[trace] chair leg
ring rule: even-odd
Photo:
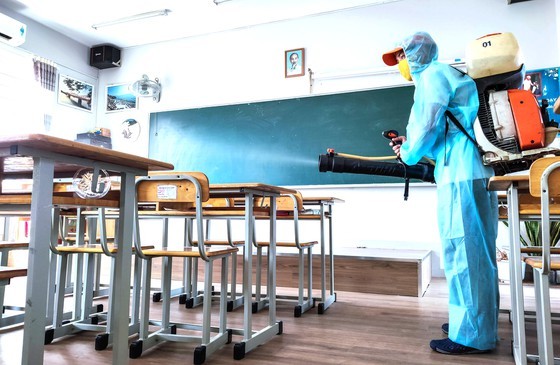
[[[68,255],[63,254],[58,257],[58,269],[56,280],[56,289],[54,301],[53,315],[53,319],[52,326],[55,328],[61,327],[63,319],[64,301],[66,283],[69,260],[68,259]]]
[[[149,325],[150,296],[152,263],[152,258],[147,258],[143,267],[142,274],[142,281],[143,283],[142,288],[142,292],[140,310],[140,324],[139,339],[142,340],[148,337],[149,333],[148,331]]]
[[[140,323],[140,316],[139,312],[141,296],[142,272],[142,259],[136,255],[134,255],[134,264],[133,287],[130,318],[130,325],[136,325]],[[149,286],[146,290],[150,291]]]
[[[202,340],[201,344],[204,345],[208,344],[210,340],[211,322],[211,312],[212,300],[213,260],[205,261],[204,295],[203,304],[203,315],[202,336]]]
[[[184,300],[179,302],[179,304],[185,304],[186,300],[187,300],[192,297],[192,287],[191,283],[192,273],[192,259],[190,258],[183,258],[183,280],[182,284],[184,289]]]
[[[162,322],[161,327],[165,329],[169,328],[170,324],[170,312],[171,290],[171,281],[172,261],[172,257],[164,256],[162,262],[162,288],[162,297],[163,301],[162,308]]]
[[[543,269],[533,268],[536,306],[538,346],[539,360],[539,364],[544,365],[554,365],[554,357],[552,337],[550,297],[548,275],[543,274]]]
[[[312,252],[312,247],[310,246],[307,251],[308,270],[307,285],[308,292],[307,296],[307,300],[312,302],[313,301],[312,288],[313,290],[312,283],[312,264],[313,266],[312,259],[313,257]]]
[[[83,282],[84,254],[78,254],[70,256],[74,257],[73,263],[74,265],[73,269],[74,279],[73,285],[74,291],[73,290],[74,302],[74,318],[82,318],[83,313],[81,311],[81,304],[83,300],[84,290]]]
[[[298,305],[301,306],[303,305],[304,295],[305,270],[304,259],[304,250],[299,248],[298,253]]]
[[[220,333],[226,332],[227,326],[227,298],[228,276],[228,257],[224,256],[221,260],[222,269],[221,270],[221,275],[220,306],[220,321],[219,319],[220,327]],[[235,286],[235,282],[232,282],[232,287]],[[232,257],[232,263],[233,261],[233,255]],[[235,255],[235,253],[232,254]]]
[[[261,300],[261,298],[262,292],[261,294],[262,286],[262,273],[263,267],[262,263],[263,249],[260,245],[258,248],[257,246],[257,253],[256,268],[255,273],[256,271],[255,290],[255,299],[258,304]]]
[[[237,297],[237,254],[234,253],[232,256],[231,275],[231,280],[230,291],[231,295],[230,296],[230,300],[234,303]]]
[[[2,306],[0,309],[0,319],[3,317],[4,309],[5,285],[0,285],[0,305]],[[3,266],[8,266],[8,260],[9,250],[3,250],[1,251],[0,252],[0,265]]]

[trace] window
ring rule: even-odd
[[[0,134],[13,134],[36,133],[44,131],[44,113],[43,102],[41,97],[39,84],[34,80],[33,61],[32,56],[23,50],[5,45],[0,43],[0,58],[2,61],[0,65],[0,126]],[[10,128],[6,128],[9,124]]]

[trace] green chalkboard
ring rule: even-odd
[[[151,113],[150,130],[149,157],[174,164],[176,171],[201,171],[207,174],[211,183],[257,182],[276,185],[302,185],[353,184],[403,182],[401,178],[344,173],[318,172],[318,156],[326,152],[327,148],[333,148],[338,152],[366,156],[388,156],[393,154],[387,140],[381,136],[383,130],[395,129],[404,134],[413,97],[414,87],[391,88],[252,103]]]

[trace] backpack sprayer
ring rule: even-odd
[[[484,164],[493,168],[496,176],[528,169],[536,159],[549,155],[560,155],[560,149],[550,146],[558,132],[558,124],[549,118],[547,111],[548,101],[543,99],[541,107],[531,91],[521,89],[525,72],[524,65],[519,62],[520,54],[518,43],[512,33],[495,33],[480,38],[470,43],[466,53],[467,75],[475,80],[480,104],[476,120],[473,125],[475,136],[473,140],[481,153]],[[332,149],[328,149],[327,154],[319,156],[319,171],[323,172],[327,171],[390,176],[405,178],[405,201],[408,194],[408,180],[411,178],[433,183],[433,165],[426,163],[408,166],[397,159],[397,163],[378,161],[385,158],[366,157],[337,153]],[[392,130],[383,132],[384,136],[390,140],[399,134]],[[459,122],[448,116],[448,120],[461,130],[463,129]],[[554,106],[554,113],[560,113],[560,104],[557,100]]]

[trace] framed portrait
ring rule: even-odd
[[[66,75],[61,74],[59,77],[58,91],[57,100],[59,104],[90,112],[92,111],[93,95],[93,85],[89,84]]]
[[[113,85],[108,85],[106,92],[106,112],[114,112],[127,110],[136,109],[138,100],[136,96],[128,89],[128,84],[115,84]]]
[[[285,78],[304,76],[305,74],[305,48],[297,48],[299,49],[286,50],[284,59],[285,63]]]

